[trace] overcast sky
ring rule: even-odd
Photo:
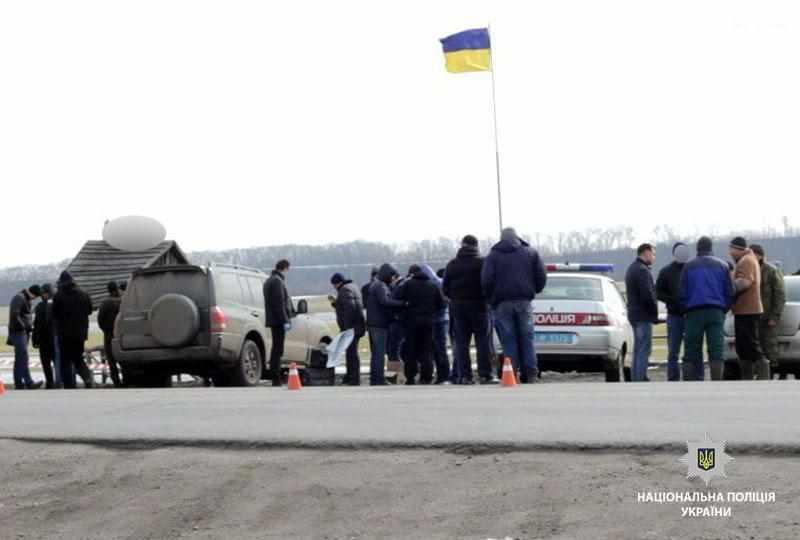
[[[797,180],[800,175],[800,6],[795,2],[674,1],[416,2],[233,2],[168,1],[106,2],[1,2],[0,6],[0,163],[3,245],[0,266],[54,261],[74,255],[85,240],[100,238],[104,220],[133,213],[157,217],[185,250],[346,241],[358,238],[391,242],[448,236],[497,234],[497,221],[490,74],[447,74],[438,38],[492,22],[505,221],[527,235],[628,223],[644,234],[663,222],[688,233],[777,224],[784,215],[800,226]]]

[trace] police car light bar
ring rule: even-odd
[[[579,272],[602,273],[610,273],[614,271],[614,264],[586,264],[564,263],[557,264],[546,264],[546,272]]]

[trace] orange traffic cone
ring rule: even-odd
[[[6,392],[4,384],[1,378],[0,379],[0,395],[2,395]]]
[[[301,390],[302,386],[298,372],[297,368],[296,363],[291,363],[290,365],[288,381],[288,390]]]
[[[512,387],[517,385],[517,383],[510,357],[505,357],[502,372],[502,386],[507,387]]]

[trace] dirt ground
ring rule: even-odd
[[[0,538],[15,540],[38,539],[329,539],[465,539],[510,538],[531,539],[795,539],[800,537],[800,460],[790,457],[739,456],[728,468],[728,477],[711,488],[720,491],[776,491],[775,504],[733,503],[731,518],[682,518],[680,504],[649,504],[636,502],[636,491],[704,490],[702,483],[686,480],[676,456],[602,453],[509,453],[474,455],[429,451],[263,451],[183,448],[114,449],[64,444],[34,444],[1,440],[0,453]]]

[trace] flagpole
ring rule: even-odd
[[[487,31],[489,35],[490,42],[489,51],[491,79],[494,133],[495,149],[495,157],[497,192],[498,213],[499,225],[501,233],[503,229],[502,199],[501,192],[501,187],[500,164],[497,119],[495,82],[492,37],[490,24],[487,24]]]

